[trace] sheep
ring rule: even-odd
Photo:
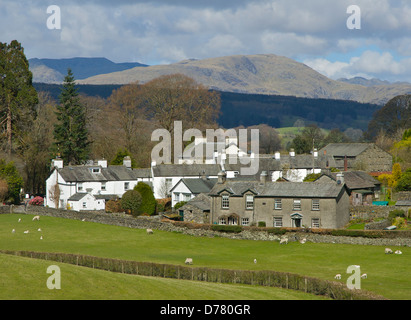
[[[15,233],[15,229],[12,229],[12,233]]]
[[[185,263],[186,264],[191,264],[189,265],[193,264],[193,262],[192,258],[186,258]]]
[[[288,238],[283,238],[280,240],[280,244],[288,244]]]
[[[39,229],[37,231],[41,232],[42,231],[41,228],[37,228]]]
[[[147,234],[153,234],[153,230],[151,229],[146,229]]]
[[[80,220],[84,222],[85,220],[85,219],[84,217],[83,219]]]
[[[43,240],[43,238],[44,237],[40,236],[40,240]]]
[[[32,220],[33,221],[37,220],[38,222],[40,218],[40,216],[36,215],[38,216],[34,216]]]
[[[385,254],[391,254],[394,252],[389,248],[385,248]]]
[[[361,275],[362,280],[363,279],[367,279],[367,274],[365,273]]]
[[[307,239],[306,241],[306,238],[302,238],[304,239],[300,240],[301,245],[302,244],[306,243]]]
[[[257,263],[257,259],[254,259],[254,263],[256,264]]]
[[[339,280],[341,280],[341,274],[336,274],[334,278],[334,279]]]
[[[401,254],[403,253],[399,250],[397,250],[396,249],[395,254]]]
[[[20,219],[19,217],[18,222],[21,222],[21,218]]]
[[[29,232],[29,230],[25,230],[24,233],[24,234],[28,234]]]

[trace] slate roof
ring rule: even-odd
[[[194,194],[204,193],[208,193],[216,183],[218,179],[216,178],[210,178],[206,179],[200,178],[190,178],[186,179],[181,179],[179,183],[178,183],[169,191],[172,192],[180,182],[184,183],[190,191]]]
[[[243,196],[244,193],[248,191],[255,193],[255,196],[262,197],[280,197],[287,198],[285,197],[306,198],[337,198],[345,187],[345,185],[339,185],[333,182],[331,183],[294,182],[274,182],[268,181],[262,185],[259,181],[236,181],[233,179],[221,184],[217,183],[209,193],[210,196],[217,196],[225,190],[231,194],[231,196]]]
[[[207,194],[203,193],[201,193],[195,197],[187,202],[187,203],[180,208],[180,209],[184,210],[188,208],[189,206],[193,206],[203,211],[210,211],[211,204],[210,203],[210,198]]]
[[[69,197],[68,200],[69,201],[79,201],[87,195],[89,193],[82,192],[84,193],[76,193]]]
[[[374,144],[371,143],[331,143],[319,150],[321,151],[318,151],[323,153],[325,150],[327,154],[335,156],[344,157],[344,156],[351,157],[355,157],[357,156]]]
[[[367,173],[363,171],[344,171],[344,181],[348,188],[352,190],[359,189],[372,189],[380,186],[381,183]],[[323,174],[322,176],[326,175],[335,182],[337,178],[337,172],[333,172],[331,173]]]
[[[172,177],[179,176],[183,177],[190,176],[196,176],[201,177],[202,175],[211,176],[217,176],[221,169],[220,165],[216,164],[160,164],[153,167],[153,173],[154,177]]]
[[[129,169],[124,166],[120,165],[116,166],[109,166],[106,168],[102,168],[101,166],[97,166],[67,166],[57,170],[66,182],[92,182],[119,181],[136,180],[140,177],[142,173],[146,174],[146,171],[141,171],[133,169]],[[99,169],[99,173],[93,172],[92,168]]]

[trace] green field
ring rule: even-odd
[[[215,268],[254,270],[272,270],[295,273],[329,280],[333,280],[335,274],[341,273],[343,283],[348,277],[346,270],[349,265],[361,265],[361,273],[368,273],[368,278],[361,281],[361,288],[393,299],[411,299],[411,279],[409,279],[409,266],[411,262],[411,247],[390,247],[394,250],[401,249],[402,255],[384,255],[384,247],[335,244],[321,244],[292,242],[287,245],[281,245],[277,242],[264,241],[232,240],[218,237],[214,238],[195,237],[173,232],[155,231],[153,235],[147,235],[145,230],[133,229],[67,219],[42,216],[40,221],[32,221],[32,215],[4,214],[0,216],[0,250],[25,250],[47,252],[61,252],[131,260],[183,265],[186,257],[193,257],[194,265]],[[74,278],[77,273],[92,272],[94,277],[101,279],[101,286],[106,282],[110,286],[108,278],[121,277],[143,281],[143,277],[127,275],[116,275],[103,271],[91,270],[87,271],[83,268],[67,265]],[[20,270],[13,265],[12,257],[2,257],[2,267],[4,259],[11,264],[5,270]],[[14,289],[6,286],[7,297],[15,297]],[[234,294],[232,299],[245,299],[246,292]],[[172,279],[161,279],[170,281],[170,292],[165,295],[170,296],[175,292],[172,286]],[[22,271],[14,273],[15,281],[19,281]],[[258,299],[265,294],[256,293],[249,299]],[[42,270],[44,284],[48,275]],[[8,282],[4,279],[0,278],[3,286]],[[160,279],[149,279],[144,281],[160,281]],[[223,291],[232,289],[223,285]],[[23,230],[30,230],[29,234],[24,234]],[[254,264],[253,259],[257,259],[258,263]],[[217,291],[208,284],[213,292]],[[85,295],[78,293],[79,298]],[[41,234],[44,240],[39,240]],[[210,299],[216,298],[210,294]],[[235,290],[240,286],[233,286]],[[22,222],[17,222],[20,217]],[[42,231],[36,231],[40,227]],[[13,228],[16,232],[12,233]]]

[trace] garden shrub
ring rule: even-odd
[[[179,201],[181,202],[177,202],[174,207],[175,210],[177,210],[181,207],[187,203],[187,201]]]
[[[140,209],[140,212],[151,216],[152,214],[153,216],[156,212],[156,205],[157,203],[153,194],[153,192],[151,188],[148,184],[145,183],[140,181],[134,188],[134,190],[138,191],[140,194],[142,198]]]
[[[118,200],[109,200],[108,202],[107,200],[105,207],[105,211],[108,213],[117,213],[122,212],[124,211],[121,206],[121,202]]]
[[[139,192],[135,190],[129,190],[122,196],[121,203],[121,207],[127,212],[135,216],[139,215],[141,212],[140,213],[140,208],[142,200],[142,198]]]
[[[29,205],[42,206],[43,206],[44,202],[44,199],[42,197],[38,196],[35,197],[29,201]]]
[[[242,231],[242,226],[236,225],[212,225],[212,230],[215,231],[225,232],[234,233],[238,233]]]

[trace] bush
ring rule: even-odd
[[[121,200],[121,206],[126,212],[131,214],[134,216],[136,216],[140,214],[140,208],[142,200],[142,198],[139,192],[135,190],[130,190],[125,193],[124,194]]]
[[[264,221],[258,221],[258,227],[266,227],[266,222]]]
[[[156,212],[156,201],[154,197],[153,192],[150,186],[147,184],[143,182],[138,182],[138,183],[134,188],[134,190],[139,192],[142,198],[140,209],[141,213],[149,215],[154,215]]]
[[[406,220],[404,218],[400,217],[397,216],[393,221],[393,223],[391,223],[399,229],[406,228],[407,226]]]
[[[114,213],[123,212],[123,210],[121,206],[121,204],[119,200],[109,200],[108,202],[107,200],[105,207],[105,211],[108,213]]]
[[[398,209],[394,209],[396,210],[393,210],[389,212],[389,216],[388,217],[391,223],[394,221],[396,217],[406,218],[404,210]]]
[[[38,196],[35,197],[29,201],[29,205],[42,206],[43,206],[44,202],[44,199],[42,197]]]
[[[184,201],[181,201],[177,203],[176,204],[174,207],[175,210],[177,210],[188,202]]]
[[[238,233],[242,231],[242,226],[236,225],[212,225],[212,230],[215,231],[225,232],[234,233]]]

